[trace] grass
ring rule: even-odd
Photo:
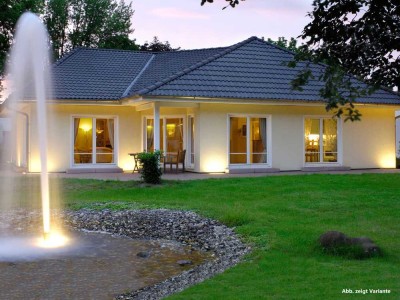
[[[60,183],[61,189],[60,193],[67,208],[75,209],[84,208],[102,209],[165,208],[191,210],[205,216],[217,219],[229,226],[233,226],[246,242],[252,245],[254,250],[243,262],[221,274],[171,297],[171,299],[336,299],[361,296],[341,293],[345,289],[379,289],[390,289],[392,293],[383,295],[370,294],[362,295],[363,299],[400,299],[400,243],[399,239],[400,225],[400,174],[330,175],[316,174],[296,176],[274,176],[254,178],[214,179],[181,182],[169,181],[160,186],[148,187],[132,182],[63,179]],[[347,259],[339,256],[327,255],[317,247],[317,238],[327,230],[339,230],[350,236],[369,236],[383,251],[385,255],[365,260]],[[34,179],[21,179],[31,182],[20,185],[38,187]]]

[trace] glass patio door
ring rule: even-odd
[[[74,148],[73,150],[74,164],[111,164],[115,162],[115,155],[114,151],[115,147],[114,142],[115,138],[114,129],[114,119],[84,117],[82,118],[73,118],[74,126],[74,131],[73,142]]]
[[[252,117],[230,117],[230,140],[229,147],[230,145],[229,162],[231,164],[267,164],[267,118],[262,117],[258,118]]]
[[[184,125],[183,118],[167,118],[165,117],[160,119],[160,149],[158,149],[163,151],[164,155],[170,153],[175,153],[183,150],[184,146]],[[145,146],[146,151],[154,151],[154,119],[150,118],[146,119],[145,141],[146,145]]]
[[[305,163],[338,163],[338,127],[336,119],[328,118],[306,118],[304,123],[305,135]]]

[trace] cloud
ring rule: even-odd
[[[153,9],[150,13],[158,17],[177,19],[208,19],[209,17],[205,14],[191,11],[177,8],[169,7],[165,7],[163,8],[159,8]]]

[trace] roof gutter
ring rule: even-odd
[[[301,105],[306,106],[325,106],[327,102],[320,100],[321,101],[313,100],[306,100],[296,99],[292,100],[288,99],[259,99],[237,98],[221,98],[199,97],[189,96],[185,97],[163,96],[149,96],[143,95],[140,100],[165,102],[168,101],[184,102],[211,103],[223,103],[246,104],[253,104],[276,105],[288,105],[297,106]],[[396,106],[400,106],[400,104],[392,103],[352,103],[356,106],[387,106],[391,107]]]

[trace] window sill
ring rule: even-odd
[[[323,164],[314,163],[314,164],[307,165],[301,169],[302,171],[306,172],[310,172],[329,171],[347,171],[351,170],[351,168],[347,166],[342,166],[335,163],[336,164],[330,164],[330,165],[325,163]]]

